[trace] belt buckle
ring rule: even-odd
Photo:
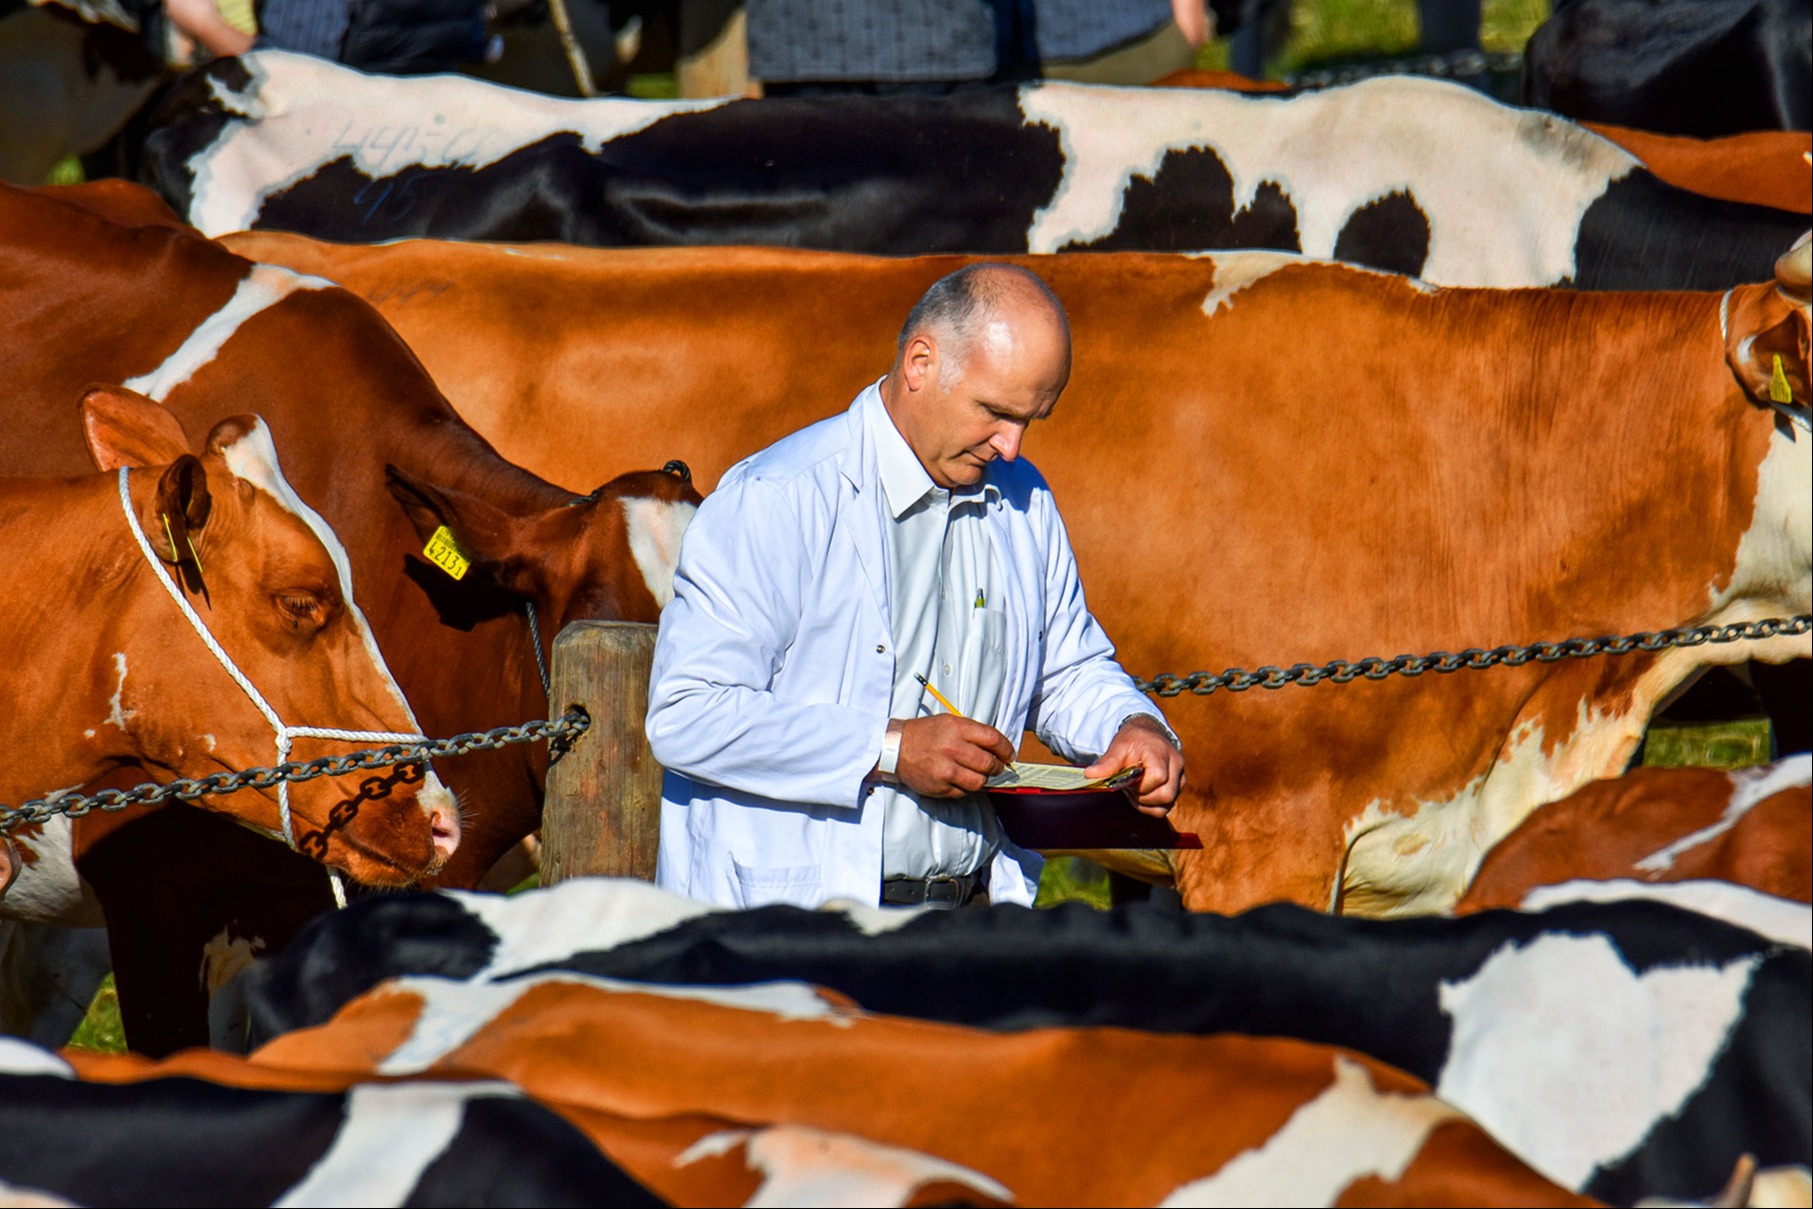
[[[952,876],[938,876],[925,879],[925,903],[929,906],[939,906],[949,908],[956,908],[962,906],[965,896],[965,878]]]

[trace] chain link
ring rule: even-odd
[[[1251,688],[1277,689],[1292,685],[1310,686],[1327,681],[1344,684],[1358,678],[1381,680],[1394,675],[1417,676],[1426,672],[1449,673],[1461,670],[1478,670],[1500,665],[1518,667],[1531,662],[1546,663],[1605,655],[1619,655],[1804,634],[1813,628],[1813,615],[1802,614],[1791,618],[1771,618],[1753,622],[1643,632],[1617,637],[1577,638],[1487,649],[1471,648],[1455,653],[1438,651],[1423,655],[1402,655],[1389,659],[1370,657],[1356,661],[1336,660],[1320,665],[1298,663],[1289,667],[1265,666],[1252,671],[1233,667],[1218,673],[1199,671],[1183,676],[1163,672],[1149,681],[1135,681],[1141,692],[1162,697],[1175,697],[1186,691],[1203,696],[1220,689],[1239,693]]]
[[[1523,55],[1519,52],[1485,52],[1474,48],[1444,54],[1351,65],[1346,67],[1307,71],[1286,77],[1285,82],[1297,88],[1317,89],[1346,84],[1383,75],[1404,74],[1453,79],[1475,78],[1488,74],[1522,74]]]
[[[143,784],[128,790],[106,789],[91,795],[69,794],[26,802],[17,807],[0,807],[0,834],[23,824],[42,824],[58,814],[78,818],[97,807],[109,812],[137,804],[150,804],[170,800],[192,801],[199,797],[229,793],[246,788],[270,789],[282,782],[302,782],[322,777],[420,762],[435,757],[454,756],[547,739],[554,754],[565,751],[590,726],[591,718],[577,707],[555,720],[539,720],[415,744],[393,744],[343,755],[207,775],[198,779],[181,778],[166,784]]]
[[[1579,638],[1494,648],[1333,661],[1320,665],[1265,666],[1253,671],[1233,667],[1219,673],[1161,674],[1148,681],[1135,681],[1141,693],[1173,698],[1187,691],[1199,695],[1331,682],[1344,684],[1359,678],[1381,680],[1394,675],[1417,676],[1430,671],[1441,673],[1585,658],[1800,635],[1813,630],[1813,614],[1794,617],[1637,633],[1618,637]],[[78,818],[96,808],[112,812],[128,806],[230,793],[245,788],[269,789],[282,782],[299,782],[548,739],[557,758],[591,725],[589,715],[576,708],[551,721],[534,721],[417,744],[393,744],[343,755],[175,780],[165,785],[145,784],[129,790],[106,789],[91,795],[67,794],[0,808],[0,833],[25,824],[41,824],[58,815]]]

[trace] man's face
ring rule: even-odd
[[[1069,378],[1069,343],[1061,327],[1044,314],[1017,314],[1010,312],[989,321],[964,349],[939,348],[936,337],[915,337],[909,344],[903,371],[909,382],[920,382],[895,422],[932,479],[942,488],[968,487],[980,481],[987,464],[997,458],[1017,459],[1028,424],[1049,416]]]

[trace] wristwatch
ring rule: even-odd
[[[900,753],[902,734],[902,729],[898,720],[891,720],[885,733],[877,768],[878,772],[883,779],[890,781],[895,779]]]

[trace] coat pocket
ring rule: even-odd
[[[790,904],[810,909],[819,906],[822,899],[822,870],[817,866],[748,866],[732,857],[736,885],[737,907],[752,908],[777,904]]]

